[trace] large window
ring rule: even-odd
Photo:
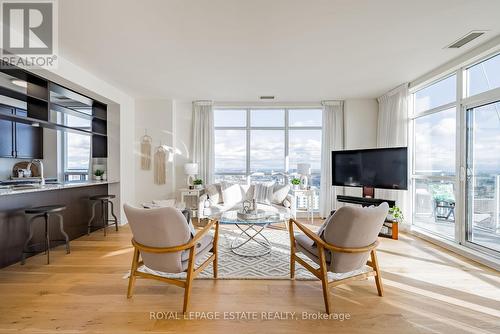
[[[490,90],[500,87],[500,55],[497,55],[481,62],[468,68],[466,72],[467,78],[467,96],[471,96]]]
[[[412,176],[413,202],[412,223],[421,232],[431,235],[445,238],[496,257],[500,257],[500,160],[498,152],[500,152],[500,55],[497,54],[472,64],[467,64],[450,75],[440,78],[428,85],[414,89],[411,95],[412,104],[413,156]]]
[[[413,165],[412,174],[414,194],[413,224],[429,231],[450,239],[454,239],[455,231],[456,175],[455,151],[456,133],[456,117],[457,113],[456,98],[456,74],[416,91],[413,95],[414,111],[413,130],[414,134],[413,141]]]
[[[241,183],[245,183],[250,176],[252,181],[271,180],[281,178],[284,173],[291,174],[297,173],[297,163],[311,163],[311,182],[313,186],[319,187],[320,178],[322,109],[278,108],[256,109],[249,108],[241,109],[221,109],[214,110],[215,138],[215,173],[217,181],[228,180]]]
[[[89,171],[91,148],[91,136],[74,132],[63,132],[63,153],[64,175],[65,181],[78,181],[87,180]],[[72,115],[67,114],[62,115],[64,124],[71,127],[89,131],[91,130],[91,123],[90,119],[72,116]]]

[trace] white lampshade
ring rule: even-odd
[[[198,173],[198,164],[196,163],[187,163],[184,165],[184,169],[185,175],[197,175]]]
[[[303,175],[310,175],[311,173],[311,165],[308,163],[300,163],[298,164],[297,165],[297,170],[298,174]]]

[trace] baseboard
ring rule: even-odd
[[[407,233],[414,235],[429,242],[439,246],[472,260],[495,270],[500,271],[500,259],[490,255],[464,246],[453,242],[449,240],[432,235],[432,236],[417,228],[413,226]]]

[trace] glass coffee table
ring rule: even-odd
[[[285,219],[277,213],[269,212],[264,213],[263,218],[255,219],[242,219],[238,217],[238,210],[231,210],[223,213],[218,219],[220,225],[231,225],[236,226],[241,233],[232,240],[230,248],[232,252],[240,256],[249,257],[256,257],[263,256],[271,252],[272,246],[270,242],[263,233],[266,228],[270,225],[278,223],[282,223]]]

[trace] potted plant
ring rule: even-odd
[[[394,206],[389,209],[389,216],[388,218],[399,223],[400,223],[404,222],[404,218],[405,219],[402,211],[398,206]]]
[[[95,179],[100,181],[101,179],[102,181],[102,177],[104,173],[104,171],[99,169],[96,169],[94,173],[95,177]]]
[[[200,179],[195,179],[193,182],[193,184],[196,190],[197,189],[201,189],[203,184],[203,181]]]
[[[295,177],[291,179],[291,182],[293,189],[299,189],[301,184],[301,180],[298,178]]]

